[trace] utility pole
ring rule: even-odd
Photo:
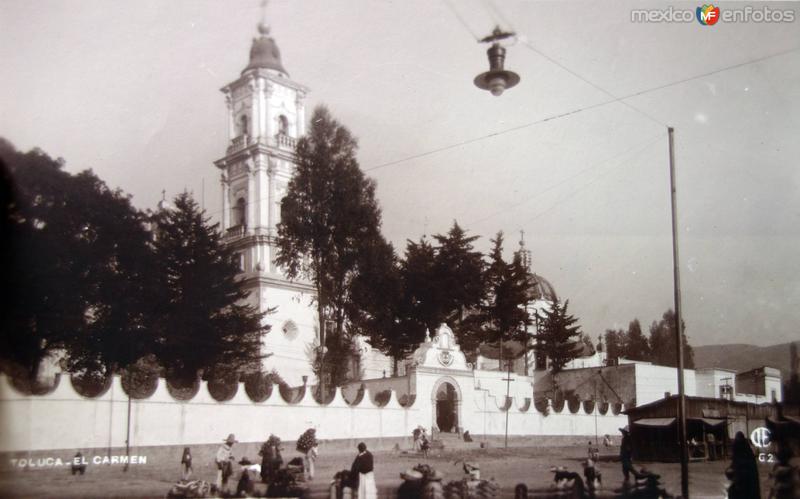
[[[594,378],[594,394],[593,403],[594,408],[595,438],[595,445],[597,446],[599,445],[598,440],[598,414],[597,416],[598,411],[597,390],[597,380],[598,379]]]
[[[688,452],[686,437],[686,415],[684,381],[683,340],[683,329],[680,284],[676,196],[676,181],[674,155],[674,131],[673,127],[668,127],[671,198],[672,234],[673,258],[674,297],[676,320],[676,344],[678,375],[678,390],[679,394],[678,401],[678,436],[680,445],[681,463],[681,487],[682,495],[685,499],[689,499],[689,485]]]
[[[507,367],[507,377],[501,379],[507,382],[506,404],[505,429],[505,434],[504,445],[506,449],[508,446],[508,428],[509,414],[511,406],[510,401],[510,383],[513,379],[511,377],[511,362],[508,362]],[[503,358],[503,344],[501,340],[501,348],[500,353],[501,363]]]

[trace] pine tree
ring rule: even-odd
[[[524,343],[526,339],[525,326],[530,325],[532,321],[525,307],[528,301],[528,271],[522,263],[519,253],[514,258],[510,264],[503,259],[503,233],[499,231],[492,241],[493,245],[490,255],[490,262],[484,274],[484,281],[487,287],[487,293],[474,318],[481,328],[463,347],[469,349],[474,342],[502,343],[514,340]]]
[[[629,325],[624,349],[624,356],[630,360],[649,361],[651,358],[650,346],[647,339],[643,334],[638,319],[634,319]]]
[[[477,346],[472,340],[469,324],[463,324],[469,310],[479,306],[484,297],[485,292],[483,255],[474,249],[473,244],[480,236],[468,236],[455,220],[447,235],[436,234],[434,238],[438,244],[435,248],[435,255],[433,273],[433,288],[435,292],[435,308],[440,314],[440,322],[447,322],[452,328],[462,347],[468,350]]]
[[[190,195],[184,192],[174,199],[174,210],[165,210],[158,215],[155,247],[160,283],[158,300],[160,304],[155,312],[154,322],[158,337],[157,359],[180,380],[193,381],[199,370],[231,372],[256,369],[259,361],[264,355],[261,350],[261,337],[269,331],[269,327],[262,325],[263,314],[246,301],[250,292],[243,289],[236,277],[239,269],[232,250],[221,243],[217,224],[211,225]]]
[[[551,309],[543,312],[543,323],[540,332],[536,334],[537,349],[544,353],[550,361],[550,372],[555,375],[562,371],[566,364],[578,356],[581,348],[577,343],[581,337],[580,326],[575,325],[579,320],[568,313],[568,300],[562,304],[557,298],[553,303]]]

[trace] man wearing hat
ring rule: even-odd
[[[632,462],[632,443],[629,431],[629,426],[618,429],[622,433],[622,437],[620,451],[620,455],[622,466],[622,471],[624,476],[624,480],[628,483],[630,473],[633,473],[636,477],[636,472],[633,467]]]
[[[234,434],[230,433],[219,448],[216,455],[215,462],[218,469],[216,482],[216,486],[219,493],[227,493],[228,481],[233,472],[232,465],[234,458],[232,452],[233,445],[238,442],[236,441]]]

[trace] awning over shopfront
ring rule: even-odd
[[[671,425],[675,422],[676,418],[672,417],[673,418],[645,418],[634,421],[633,424],[635,425],[651,427],[667,427]]]

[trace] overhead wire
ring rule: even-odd
[[[468,32],[476,41],[479,41],[480,39],[479,35],[470,28],[468,24],[458,12],[453,5],[450,0],[442,0],[456,18]]]
[[[590,110],[663,89],[733,69],[760,62],[794,52],[800,51],[800,46],[790,49],[760,57],[693,76],[634,92],[608,100],[585,106],[569,111],[560,113],[512,127],[476,137],[409,156],[363,169],[365,172],[372,171],[428,156],[441,152],[484,140],[554,120],[559,119]]]
[[[571,199],[585,189],[603,179],[603,176],[599,176],[593,180],[579,187],[563,198],[555,203],[545,210],[526,220],[525,223],[529,223],[541,217],[550,212],[558,206]],[[646,148],[660,139],[662,137],[658,136],[646,143],[642,148],[637,151],[637,154],[643,152]],[[623,162],[613,168],[609,172],[619,170],[631,164],[628,162]]]
[[[598,168],[603,165],[621,157],[635,150],[649,146],[650,144],[663,136],[661,133],[626,149],[615,155],[597,162],[573,174],[566,177],[538,192],[526,198],[503,209],[470,222],[466,225],[472,225],[477,224],[518,208],[527,203],[581,175],[590,171]]]

